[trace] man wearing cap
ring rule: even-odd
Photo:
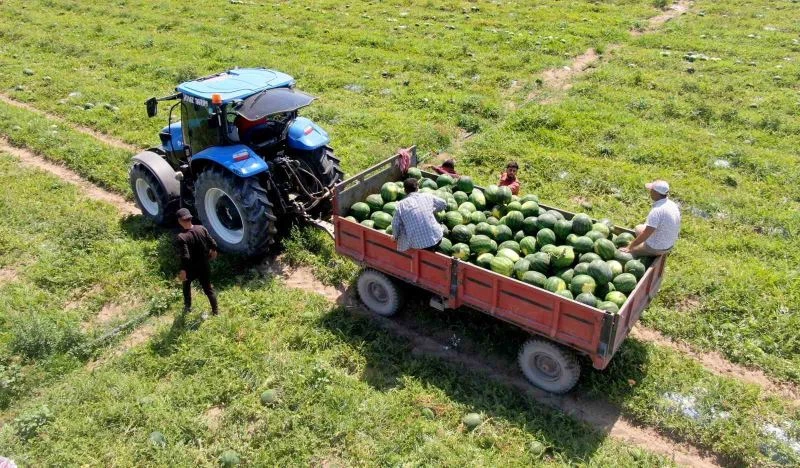
[[[645,224],[641,224],[635,227],[636,238],[626,247],[619,250],[628,252],[637,257],[663,255],[670,252],[677,240],[680,231],[681,217],[679,206],[668,198],[669,186],[667,182],[662,180],[657,180],[644,185],[649,191],[653,204]]]
[[[194,279],[198,279],[210,303],[212,314],[217,316],[218,308],[216,295],[210,280],[210,266],[209,261],[217,258],[217,245],[215,241],[203,226],[192,224],[192,216],[189,210],[181,207],[177,212],[178,222],[183,230],[177,235],[176,244],[181,263],[181,269],[179,277],[183,284],[184,313],[191,311],[191,284]]]

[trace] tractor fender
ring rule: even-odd
[[[230,171],[238,177],[250,177],[269,170],[268,164],[256,153],[248,147],[244,145],[232,145],[230,146],[213,146],[205,149],[193,155],[192,160],[193,167],[199,161],[208,160]]]
[[[180,188],[180,183],[176,178],[176,172],[164,158],[163,156],[151,150],[146,150],[134,156],[132,159],[133,164],[141,164],[147,168],[155,176],[165,189],[169,198],[179,197],[181,193]]]
[[[287,139],[287,143],[290,148],[307,151],[317,149],[329,143],[330,139],[326,131],[309,119],[304,117],[297,117],[289,126]]]

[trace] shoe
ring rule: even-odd
[[[207,312],[206,314],[205,312],[201,314],[201,320],[205,321],[206,320],[210,317],[209,316]]]
[[[212,310],[212,314],[213,316],[217,316],[219,315],[218,310]]]
[[[192,312],[192,311],[191,307],[184,307],[182,311],[182,314],[187,314]]]

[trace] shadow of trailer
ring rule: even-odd
[[[520,368],[530,383],[553,393],[566,393],[574,387],[580,376],[579,354],[588,357],[596,370],[606,368],[628,334],[659,289],[662,281],[666,256],[656,257],[618,312],[610,313],[441,253],[414,249],[401,252],[392,236],[345,218],[350,206],[370,194],[379,193],[383,183],[402,179],[399,154],[385,160],[338,184],[335,192],[333,224],[336,252],[355,260],[364,268],[358,279],[357,287],[361,299],[372,312],[389,317],[398,311],[403,300],[398,280],[432,293],[431,305],[441,310],[466,306],[510,323],[530,333],[532,337],[521,347],[518,358]],[[539,205],[547,210],[557,210],[567,219],[572,219],[573,213],[544,205]],[[629,229],[614,227],[613,234],[634,233]],[[417,165],[415,147],[410,150],[412,167]],[[423,177],[435,179],[435,174],[423,172]]]

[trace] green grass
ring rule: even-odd
[[[494,3],[461,5],[437,0],[419,3],[401,1],[349,4],[328,0],[299,3],[289,2],[242,5],[206,0],[160,5],[154,10],[150,1],[139,0],[100,4],[59,0],[48,0],[4,5],[0,30],[3,43],[0,59],[0,88],[12,96],[141,146],[157,143],[156,131],[166,124],[166,111],[151,121],[145,117],[143,101],[152,95],[167,95],[180,81],[238,66],[266,66],[285,71],[298,79],[298,87],[321,97],[306,113],[331,131],[347,172],[353,173],[400,147],[416,143],[426,151],[446,149],[461,127],[472,131],[489,128],[505,116],[504,99],[514,81],[525,84],[544,69],[560,66],[588,48],[623,41],[631,25],[657,13],[649,0],[622,0],[595,2],[548,0],[525,5]]]
[[[131,294],[168,299],[177,265],[167,251],[169,232],[155,231],[133,218],[119,221],[111,207],[81,198],[73,187],[40,172],[22,169],[9,156],[0,156],[0,181],[6,189],[0,199],[3,205],[1,266],[21,269],[19,278],[0,287],[4,327],[0,357],[4,397],[10,397],[0,410],[0,444],[5,455],[24,465],[128,465],[211,466],[224,450],[234,449],[251,465],[301,465],[321,462],[392,464],[399,463],[524,466],[535,464],[562,466],[583,463],[592,465],[663,466],[668,460],[613,441],[562,414],[548,410],[500,383],[411,354],[408,343],[330,304],[322,298],[247,274],[245,264],[223,263],[215,268],[223,315],[205,323],[178,314],[147,343],[92,370],[82,365],[86,357],[71,352],[75,344],[60,337],[81,335],[79,323],[92,317],[98,304]],[[58,345],[50,349],[38,341],[29,349],[12,346],[31,330]],[[462,428],[460,418],[472,410],[483,414],[487,421],[473,432]],[[270,387],[278,390],[279,401],[270,407],[260,406],[259,394]],[[68,296],[91,291],[71,313],[63,310]],[[147,440],[151,431],[163,432],[168,444],[161,450]],[[21,386],[7,393],[9,377],[20,377]],[[542,456],[531,451],[534,443],[542,443],[547,450]],[[165,308],[171,316],[180,308],[167,300]],[[428,420],[421,410],[429,407],[436,416]],[[41,326],[57,320],[57,326]]]

